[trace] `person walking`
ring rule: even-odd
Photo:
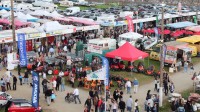
[[[169,86],[170,93],[173,93],[175,89],[174,83],[172,81]]]
[[[94,96],[93,99],[93,104],[95,108],[95,112],[98,112],[98,102],[99,100],[97,96]]]
[[[18,70],[18,74],[20,74],[21,69],[20,64],[18,64],[17,69]]]
[[[52,86],[54,94],[55,94],[56,90],[56,86],[57,84],[56,79],[53,79],[52,84]]]
[[[47,86],[47,90],[45,92],[46,101],[48,106],[50,106],[51,102],[52,90],[53,89],[49,89]]]
[[[28,84],[29,77],[28,72],[29,71],[25,70],[24,79],[24,85],[25,83]]]
[[[133,82],[134,88],[134,93],[135,95],[138,91],[139,81],[135,78]]]
[[[7,75],[5,79],[6,82],[7,90],[11,90],[10,79],[9,75],[8,77]]]
[[[166,79],[165,78],[163,83],[164,85],[164,91],[166,97],[168,94],[168,80]]]
[[[49,50],[49,52],[52,58],[52,56],[53,56],[55,51],[53,47],[52,46]]]
[[[112,112],[117,112],[118,106],[117,101],[113,100],[111,107],[111,109],[114,111]]]
[[[125,109],[126,105],[124,101],[123,100],[122,98],[119,103],[119,110],[120,108],[121,112],[125,112]]]
[[[133,101],[131,94],[130,97],[127,101],[126,103],[127,111],[130,112],[132,111]]]
[[[20,85],[22,85],[22,80],[23,78],[21,74],[19,74],[19,77]]]
[[[13,75],[13,90],[16,90],[17,79],[16,76]]]
[[[131,94],[131,83],[128,79],[125,85],[125,86],[127,89],[127,94]]]
[[[154,83],[154,91],[158,92],[157,91],[158,87],[157,89],[158,85],[157,87],[157,80],[158,82],[157,78],[155,78]]]
[[[57,76],[56,81],[56,91],[59,91],[59,89],[61,82],[61,77],[59,76]]]
[[[79,92],[78,88],[75,88],[73,93],[74,95],[75,104],[77,104],[76,98],[77,100],[78,98],[78,100],[81,105],[81,102],[79,98]]]
[[[3,79],[2,77],[0,81],[1,91],[4,92],[6,91],[5,85],[6,85],[4,80]]]
[[[88,98],[85,102],[85,107],[87,108],[87,112],[90,112],[92,104],[91,103],[91,98],[89,96]]]
[[[186,60],[184,63],[184,72],[186,72],[187,74],[188,68],[188,62]]]
[[[43,79],[42,81],[43,91],[44,95],[46,91],[48,89],[47,86],[49,82],[47,79]]]
[[[61,91],[65,91],[65,78],[63,77],[61,77]]]
[[[134,105],[134,109],[135,111],[133,112],[139,112],[138,99],[136,99]]]
[[[113,98],[116,100],[114,101],[118,101],[119,96],[118,91],[116,88],[115,91],[113,93]]]

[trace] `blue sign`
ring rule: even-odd
[[[39,106],[39,76],[36,72],[32,71],[32,78],[33,82],[32,95],[32,105],[34,108],[38,108]]]
[[[103,57],[101,57],[102,61],[102,67],[103,65],[106,69],[106,75],[105,73],[106,76],[104,81],[105,85],[105,86],[109,86],[109,64],[107,58]]]
[[[20,66],[27,66],[27,58],[26,49],[26,45],[25,34],[17,34],[18,40],[18,45],[20,60]]]

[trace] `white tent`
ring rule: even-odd
[[[35,11],[30,13],[30,15],[41,16],[47,16],[52,15],[50,13],[44,10],[37,10]]]
[[[47,22],[43,24],[43,25],[38,28],[39,31],[42,32],[47,32],[48,33],[59,30],[70,29],[74,28],[76,26],[68,25],[62,25],[57,22],[59,21],[49,21],[51,22]]]
[[[4,9],[3,9],[1,10],[0,11],[0,15],[2,15],[7,13],[9,12]]]
[[[64,17],[64,16],[60,14],[56,11],[53,11],[50,16],[53,17]]]

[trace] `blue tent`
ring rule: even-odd
[[[177,29],[178,28],[183,28],[191,26],[193,26],[197,25],[197,24],[187,21],[183,22],[181,22],[168,24],[165,26]]]

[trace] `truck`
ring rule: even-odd
[[[133,32],[130,32],[126,33],[119,35],[118,42],[118,46],[121,46],[127,42],[129,42],[129,43],[137,48],[140,48],[141,44],[143,47],[143,49],[147,50],[151,48],[153,46],[158,42],[156,37],[143,36],[143,35]]]
[[[90,39],[88,42],[87,47],[87,51],[90,52],[101,54],[103,53],[103,50],[107,50],[116,49],[116,40],[115,39],[107,38],[99,38],[95,39]]]
[[[69,9],[68,7],[64,13],[66,16],[70,16],[74,15],[79,12],[80,12],[80,7],[70,7]]]
[[[164,63],[164,64],[169,66],[173,64],[173,63],[177,63],[179,61],[184,61],[182,60],[186,61],[191,62],[192,53],[192,49],[188,46],[188,43],[175,41],[170,41],[172,42],[165,42],[164,45],[166,45],[166,52],[164,58],[165,56]],[[160,49],[162,44],[157,44],[156,46],[152,47],[152,49],[150,53],[150,59],[155,60],[160,60],[160,51],[161,53]]]

